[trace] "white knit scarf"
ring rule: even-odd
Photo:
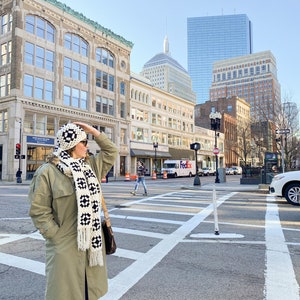
[[[73,178],[74,182],[76,195],[78,212],[77,221],[77,238],[78,250],[84,251],[89,250],[89,266],[103,265],[101,226],[101,219],[100,215],[101,209],[101,199],[102,195],[101,186],[95,174],[88,164],[86,163],[84,159],[74,159],[65,151],[61,149],[56,149],[58,150],[54,153],[59,159],[57,167],[62,173],[69,177]]]

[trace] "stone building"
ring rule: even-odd
[[[1,49],[0,72],[0,130],[1,180],[14,180],[16,171],[21,170],[25,179],[30,179],[37,168],[45,161],[45,157],[54,149],[56,132],[60,126],[68,122],[78,120],[92,124],[107,134],[116,144],[120,150],[114,169],[114,174],[124,174],[126,162],[130,160],[129,140],[124,138],[129,134],[130,117],[129,113],[130,67],[130,55],[133,44],[125,39],[56,0],[2,0],[0,8],[0,45]],[[96,146],[90,137],[89,145],[91,152],[96,152]],[[20,143],[20,155],[16,155],[15,148]]]

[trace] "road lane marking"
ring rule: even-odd
[[[100,300],[109,300],[113,299],[115,300],[119,299],[133,286],[150,271],[178,244],[194,229],[206,218],[213,212],[213,203],[187,221],[182,224],[179,228],[162,240],[152,248],[139,259],[138,259],[125,269],[109,281],[109,292]],[[232,192],[220,198],[217,205],[220,205],[236,193]]]
[[[279,211],[274,196],[267,196],[267,205],[265,219],[265,228],[266,250],[265,288],[264,290],[265,294],[265,300],[272,300],[277,299],[284,300],[294,300],[299,299],[299,286],[296,279],[288,247],[287,246],[281,225],[279,215]]]
[[[40,275],[44,275],[45,277],[45,263],[43,263],[33,260],[20,257],[0,252],[0,264],[6,265],[35,273]]]

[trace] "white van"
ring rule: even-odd
[[[241,175],[242,173],[242,168],[237,166],[233,166],[230,168],[232,168],[234,175]]]
[[[162,173],[167,172],[167,176],[170,177],[181,177],[188,176],[190,177],[195,176],[196,170],[196,168],[195,161],[184,159],[180,160],[166,160],[163,165],[162,172]]]

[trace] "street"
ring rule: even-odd
[[[144,300],[161,299],[184,300],[247,299],[288,300],[299,299],[300,261],[299,208],[288,204],[284,199],[274,197],[258,191],[257,186],[244,186],[239,184],[239,175],[227,176],[227,183],[214,184],[214,177],[201,177],[201,186],[193,186],[193,178],[146,180],[149,192],[148,196],[143,196],[143,190],[141,185],[136,196],[130,194],[135,182],[111,181],[102,185],[118,247],[117,252],[108,257],[109,293],[101,299],[114,300]],[[27,200],[28,184],[0,184],[0,267],[1,277],[0,286],[1,292],[0,299],[25,299],[38,300],[43,299],[45,286],[44,265],[44,241],[34,228],[28,215],[29,204]]]

